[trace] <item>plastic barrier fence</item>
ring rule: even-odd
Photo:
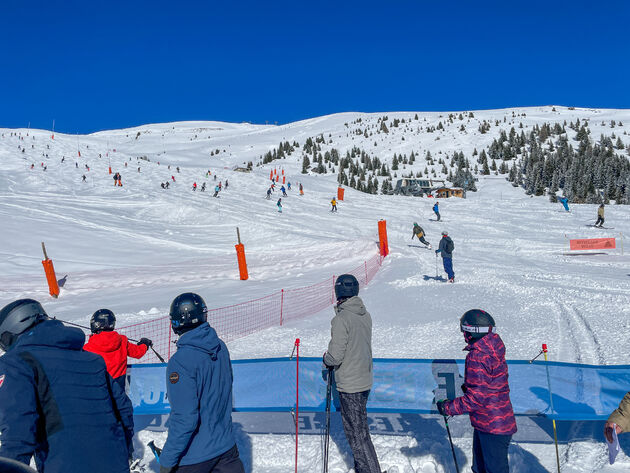
[[[605,420],[630,388],[630,366],[599,366],[549,362],[516,361],[508,361],[510,378],[511,398],[515,414],[529,416],[543,416],[559,420]],[[464,370],[464,360],[379,359],[374,359],[374,384],[368,403],[368,412],[435,414],[435,400],[460,396]],[[282,412],[291,411],[295,406],[296,361],[285,358],[233,360],[234,384],[234,411],[273,411]],[[168,414],[170,408],[166,399],[166,372],[164,364],[133,365],[128,372],[130,394],[136,415]],[[320,412],[324,410],[326,384],[322,378],[322,363],[320,358],[300,358],[300,412]],[[554,412],[550,406],[550,391],[553,395]],[[547,381],[548,369],[551,389]]]
[[[259,331],[270,327],[282,325],[286,321],[314,315],[332,305],[334,301],[334,285],[335,277],[333,276],[322,282],[306,287],[281,290],[267,296],[241,303],[208,311],[209,322],[215,329],[220,337],[227,342]],[[149,338],[153,341],[155,350],[168,360],[177,348],[172,342],[173,338],[168,315],[150,321],[118,328],[117,331],[132,339]],[[377,254],[356,268],[348,272],[358,278],[361,287],[366,286],[375,276],[382,264],[383,257]],[[151,351],[141,361],[150,363],[159,361]]]

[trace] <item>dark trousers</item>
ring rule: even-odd
[[[602,225],[604,224],[604,218],[600,216],[599,215],[595,224],[595,226]]]
[[[235,444],[232,448],[223,454],[210,460],[200,463],[192,465],[187,465],[179,466],[173,469],[173,473],[245,473],[244,467],[240,459],[238,450]]]
[[[437,221],[441,221],[439,220],[441,219],[439,211],[434,211],[436,215],[437,219]]]
[[[443,257],[443,264],[444,270],[447,274],[449,279],[453,279],[454,277],[454,272],[452,266],[452,258],[448,257]]]
[[[118,384],[121,388],[124,393],[126,390],[126,375],[123,375],[116,378],[112,378],[114,382]]]
[[[486,433],[475,429],[473,441],[473,460],[472,471],[475,473],[509,473],[508,458],[508,447],[513,435],[499,435]]]
[[[356,393],[347,393],[339,392],[339,397],[343,426],[346,437],[353,453],[354,461],[354,468],[356,473],[381,473],[380,467],[370,435],[367,416],[366,406],[370,390]]]
[[[426,245],[426,246],[430,246],[430,243],[429,242],[425,240],[424,236],[420,236],[419,238],[418,236],[419,241]]]

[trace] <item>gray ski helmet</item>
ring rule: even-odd
[[[194,293],[184,293],[177,296],[173,301],[170,308],[170,316],[172,329],[178,336],[206,322],[207,318],[207,307],[202,297]]]
[[[337,277],[334,288],[335,288],[335,293],[337,300],[353,297],[358,295],[359,291],[359,283],[355,276],[348,274],[344,274]]]
[[[0,310],[0,348],[6,352],[17,340],[18,336],[39,322],[49,318],[40,303],[32,299],[20,299],[9,304]]]
[[[490,314],[485,311],[478,309],[473,309],[466,312],[460,319],[460,329],[462,333],[464,333],[466,340],[476,341],[482,338],[489,333],[496,333],[496,325],[494,320]]]
[[[92,316],[90,322],[90,326],[91,332],[95,334],[104,331],[113,331],[115,327],[116,319],[114,314],[111,310],[107,309],[98,309]]]

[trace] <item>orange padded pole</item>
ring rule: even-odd
[[[338,187],[337,198],[337,200],[342,201],[344,200],[344,197],[345,189],[341,187]]]
[[[240,280],[248,280],[248,273],[246,260],[244,246],[241,242],[240,237],[240,232],[237,226],[237,231],[238,243],[235,247],[237,255],[237,260],[239,268]]]
[[[378,224],[380,252],[383,257],[387,256],[389,252],[387,236],[386,220],[379,220]]]
[[[42,248],[44,253],[45,259],[41,262],[44,268],[47,281],[49,288],[49,292],[52,297],[56,298],[59,296],[60,292],[52,260],[49,259],[47,255],[44,242],[42,242]]]

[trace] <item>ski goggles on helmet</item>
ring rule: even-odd
[[[491,333],[496,333],[496,327],[488,326],[476,326],[464,324],[460,324],[460,329],[462,333],[482,334]]]

